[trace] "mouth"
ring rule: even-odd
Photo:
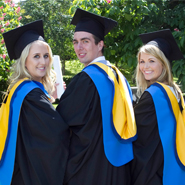
[[[153,72],[151,71],[144,71],[145,74],[151,74]]]
[[[81,58],[82,58],[87,54],[81,53],[80,53],[79,56]]]
[[[45,70],[45,67],[38,67],[37,69],[42,71]]]

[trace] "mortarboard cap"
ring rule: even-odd
[[[36,40],[42,40],[44,41],[43,22],[42,20],[38,20],[33,22],[32,22],[23,26],[16,28],[5,33],[3,33],[3,35],[6,46],[9,56],[10,60],[20,58],[22,52],[25,47],[32,42]]]
[[[79,8],[78,7],[75,13],[71,22],[71,24],[76,25],[75,32],[79,31],[83,31],[88,32],[96,36],[102,40],[104,40],[104,36],[108,34],[108,33],[113,27],[117,26],[117,22],[109,18],[108,18],[91,13],[83,10]]]
[[[167,59],[171,62],[174,60],[179,60],[184,58],[183,55],[180,50],[170,30],[171,29],[163,29],[165,30],[160,30],[158,31],[141,34],[139,35],[143,43],[147,45],[154,45],[160,49],[163,52]]]

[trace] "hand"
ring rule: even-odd
[[[52,97],[55,99],[57,99],[57,87],[59,84],[60,83],[55,83],[55,89],[52,94]]]
[[[66,89],[66,84],[63,80],[63,85],[65,91]]]
[[[57,91],[57,87],[59,84],[60,83],[55,83],[55,89],[52,94],[52,97],[55,99],[59,98],[58,97]],[[67,87],[66,88],[66,84],[63,80],[63,87],[65,91]]]

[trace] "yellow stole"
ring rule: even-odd
[[[171,104],[174,114],[176,121],[176,148],[178,156],[182,164],[185,166],[185,108],[184,110],[185,106],[184,101],[182,93],[180,93],[181,97],[181,104],[183,109],[182,113],[181,113],[178,102],[172,91],[171,91],[169,87],[159,82],[156,83],[158,83],[164,88],[167,93],[170,100]]]
[[[14,93],[14,92],[19,85],[24,81],[28,79],[24,79],[19,81],[13,86],[13,87],[10,91],[6,101],[6,105],[5,103],[2,103],[2,105],[0,109],[0,161],[1,161],[3,153],[5,146],[8,133],[9,119],[10,103],[12,96]]]
[[[112,112],[113,116],[113,121],[115,129],[122,139],[126,140],[135,136],[137,131],[135,120],[134,112],[133,107],[128,89],[127,85],[124,78],[122,74],[115,66],[111,66],[116,72],[118,75],[118,82],[114,74],[111,69],[104,64],[103,64],[99,62],[95,62],[91,64],[95,64],[97,65],[105,71],[108,75],[114,82],[115,86],[115,92],[113,106]]]

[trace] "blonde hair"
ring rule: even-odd
[[[16,83],[20,80],[24,78],[29,78],[27,79],[33,80],[31,75],[29,73],[25,66],[26,60],[29,54],[30,49],[34,42],[42,42],[47,46],[49,55],[49,65],[46,74],[41,80],[41,82],[46,90],[51,96],[55,88],[54,86],[56,79],[56,74],[52,68],[53,59],[52,54],[52,52],[50,47],[46,42],[39,40],[37,40],[27,45],[22,52],[20,58],[16,60],[13,66],[12,67],[12,74],[9,79],[9,83],[10,83],[8,90],[9,92],[14,85]]]
[[[164,54],[160,49],[153,45],[143,45],[139,50],[137,56],[138,64],[137,62],[136,73],[136,83],[138,88],[137,92],[137,96],[140,97],[147,88],[149,87],[150,83],[150,82],[145,79],[143,74],[142,73],[139,68],[139,64],[140,58],[141,53],[143,53],[151,55],[158,59],[161,63],[163,67],[162,73],[161,74],[156,81],[163,83],[165,82],[165,84],[173,87],[175,91],[180,92],[181,92],[180,88],[175,83],[173,80],[173,76],[171,71],[171,67],[169,61],[165,56]]]

